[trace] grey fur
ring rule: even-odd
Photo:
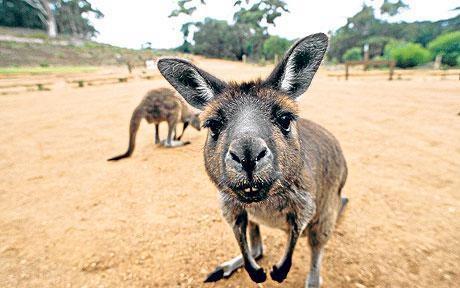
[[[210,128],[204,149],[205,167],[212,182],[218,187],[223,215],[232,228],[241,251],[241,258],[223,264],[206,279],[214,281],[232,273],[229,269],[237,269],[242,259],[246,270],[253,281],[264,282],[267,274],[257,263],[253,249],[249,249],[246,233],[248,223],[260,223],[286,231],[288,236],[285,253],[269,273],[274,281],[282,282],[286,278],[292,263],[292,256],[299,236],[308,236],[312,254],[310,271],[306,285],[317,288],[320,284],[320,268],[324,245],[331,236],[339,213],[343,208],[341,193],[347,177],[347,167],[340,145],[333,135],[315,123],[298,117],[295,99],[307,89],[320,64],[327,47],[327,37],[323,34],[315,34],[298,41],[265,81],[255,81],[238,84],[234,83],[227,84],[184,61],[175,59],[162,59],[159,64],[160,71],[190,104],[203,110],[202,117],[206,127]],[[212,99],[203,96],[202,89],[197,88],[195,80],[197,74],[204,78],[199,83],[222,83],[217,90],[210,84],[204,88],[213,90],[205,95],[213,95]],[[187,73],[181,74],[177,68],[178,64]]]
[[[177,147],[189,144],[191,142],[182,142],[180,141],[186,129],[189,124],[197,130],[201,129],[199,114],[192,111],[188,104],[176,96],[173,90],[165,88],[160,88],[149,91],[134,111],[131,118],[129,132],[129,143],[127,151],[123,154],[108,159],[108,161],[116,161],[130,156],[134,152],[136,135],[141,121],[144,119],[150,124],[155,123],[155,144],[161,144],[167,147]],[[168,135],[166,140],[160,142],[159,133],[159,124],[165,120],[168,124]],[[182,134],[177,138],[176,127],[179,122],[184,122]]]

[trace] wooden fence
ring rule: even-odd
[[[350,76],[349,67],[353,66],[362,65],[364,66],[364,70],[366,70],[371,66],[381,66],[385,65],[389,67],[389,75],[388,80],[393,80],[394,71],[395,65],[395,61],[381,60],[366,60],[362,61],[349,61],[345,62],[345,80],[348,80],[349,76]]]

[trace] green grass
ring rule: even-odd
[[[57,73],[55,74],[64,73],[64,74],[71,73],[84,73],[97,71],[98,67],[90,66],[52,66],[50,67],[0,67],[0,75],[24,74],[32,74],[36,75],[41,74],[48,74]]]
[[[174,54],[174,51],[154,50],[156,51],[130,49],[118,47],[86,40],[81,40],[81,42],[75,42],[69,41],[69,45],[57,45],[51,40],[47,38],[43,31],[30,29],[21,29],[4,27],[0,27],[0,34],[39,38],[44,39],[44,43],[26,43],[10,41],[0,41],[0,67],[35,67],[33,68],[12,68],[0,69],[0,74],[29,73],[61,73],[81,72],[85,72],[87,66],[103,66],[114,65],[118,66],[123,65],[125,66],[128,61],[139,66],[143,64],[145,59],[150,59],[167,54]],[[70,36],[62,35],[56,40],[64,40]],[[85,66],[85,68],[76,68],[73,66]],[[34,68],[40,66],[44,68]]]

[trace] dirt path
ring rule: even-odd
[[[105,159],[126,150],[128,124],[132,110],[148,89],[166,85],[161,79],[104,86],[0,96],[0,276],[0,287],[201,287],[204,276],[218,264],[239,253],[230,228],[221,218],[215,189],[208,180],[203,167],[202,148],[206,133],[188,130],[185,136],[192,144],[182,148],[170,150],[153,146],[153,127],[143,123],[138,134],[137,146],[132,158],[116,163],[108,163]],[[351,200],[345,215],[328,245],[323,267],[324,287],[455,287],[460,281],[460,115],[460,81],[419,79],[410,81],[362,80],[340,81],[319,75],[300,103],[302,115],[327,127],[341,141],[350,170],[345,192]],[[207,61],[201,65],[225,79],[246,79],[267,73],[268,69],[221,61]],[[309,262],[308,246],[304,238],[294,254],[294,266],[283,287],[301,287],[307,274]],[[261,262],[267,269],[278,260],[283,250],[284,234],[262,227],[266,256]],[[205,287],[254,287],[246,273],[238,272],[230,279]],[[278,287],[274,282],[268,281],[262,287]]]

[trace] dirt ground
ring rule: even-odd
[[[0,96],[0,287],[254,287],[247,274],[240,271],[227,280],[205,286],[201,281],[216,265],[240,253],[230,228],[221,217],[216,191],[204,172],[202,152],[206,131],[187,130],[185,138],[193,143],[183,148],[167,149],[153,145],[154,128],[144,122],[139,130],[136,150],[131,158],[114,163],[105,160],[127,149],[128,124],[132,111],[148,89],[167,85],[164,80],[157,79],[83,88],[62,88],[43,92],[31,92]],[[387,81],[383,78],[340,80],[322,74],[318,76],[300,102],[301,115],[322,124],[340,139],[349,167],[349,176],[344,192],[351,199],[347,210],[327,248],[322,273],[325,287],[458,287],[460,278],[460,81],[421,77],[410,80]],[[202,61],[198,65],[226,79],[247,79],[267,74],[270,68],[213,60]],[[269,280],[259,287],[303,287],[309,266],[309,252],[306,239],[301,239],[294,255],[293,268],[282,286]],[[262,226],[266,254],[260,263],[267,269],[277,262],[284,248],[285,234]]]

